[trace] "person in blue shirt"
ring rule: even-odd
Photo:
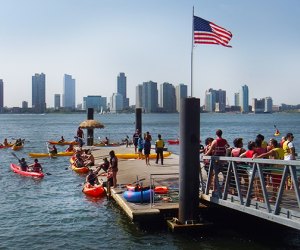
[[[142,153],[144,146],[144,142],[141,134],[140,133],[138,140],[138,147],[139,159],[142,159]]]

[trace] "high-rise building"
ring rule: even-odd
[[[180,84],[176,86],[176,111],[179,112],[180,112],[181,100],[183,98],[187,98],[187,85],[181,84]]]
[[[32,106],[33,112],[42,113],[44,113],[46,110],[45,91],[46,80],[45,79],[45,74],[41,73],[41,74],[36,73],[33,77],[32,75]]]
[[[249,111],[249,90],[247,85],[243,85],[245,86],[242,86],[241,91],[239,95],[240,96],[240,100],[241,112],[244,113],[248,113]]]
[[[113,93],[113,96],[111,98],[111,103],[110,112],[113,113],[117,113],[123,110],[123,95],[122,95],[118,93]]]
[[[253,98],[252,101],[252,111],[255,113],[272,113],[273,109],[272,111],[273,106],[273,102],[271,97],[266,97],[261,99]]]
[[[271,97],[268,97],[264,98],[265,102],[265,107],[264,112],[267,113],[272,113],[273,109],[273,101]]]
[[[89,108],[94,108],[97,112],[101,112],[102,113],[107,111],[107,99],[106,97],[98,96],[88,96],[83,98],[83,109],[86,110]]]
[[[172,84],[165,82],[164,83],[160,85],[160,106],[163,110],[165,112],[175,112],[176,110],[176,101],[175,88]]]
[[[205,110],[208,112],[225,112],[226,104],[226,91],[220,89],[218,90],[210,89],[205,92]]]
[[[238,96],[240,96],[239,93],[239,92],[235,93],[234,94],[234,106],[240,106],[240,97]]]
[[[129,107],[129,98],[127,98],[127,76],[126,78],[125,73],[121,72],[119,74],[117,78],[117,93],[122,95],[123,97],[123,109],[125,109]]]
[[[205,92],[205,111],[208,112],[213,112],[215,111],[216,97],[216,91],[212,89],[210,89]]]
[[[4,80],[0,79],[0,108],[3,108],[4,106],[4,90],[3,81]]]
[[[60,109],[61,105],[61,101],[60,98],[61,100],[60,96],[61,98],[60,94],[55,94],[54,97],[54,109],[56,110]]]
[[[148,113],[157,112],[158,108],[158,95],[157,84],[156,82],[148,81],[150,82],[145,82],[143,83],[142,92],[142,99],[144,111]]]
[[[75,110],[75,79],[73,79],[71,75],[65,74],[64,77],[63,95],[63,107],[71,110]]]
[[[265,100],[263,99],[258,100],[257,98],[253,98],[252,101],[252,111],[255,113],[263,113],[265,108]]]

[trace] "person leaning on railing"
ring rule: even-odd
[[[275,139],[270,139],[269,144],[269,151],[258,156],[255,158],[267,158],[272,159],[283,160],[284,158],[284,150],[283,150]],[[276,194],[280,185],[282,177],[282,169],[280,169],[281,165],[272,165],[272,167],[270,170],[272,181],[271,183],[272,187],[273,193],[272,197],[270,201],[275,201],[276,197]]]
[[[285,139],[286,139],[283,143],[282,147],[284,152],[284,160],[296,160],[296,155],[297,155],[295,151],[294,142],[293,144],[294,137],[292,133],[287,133]],[[286,184],[286,189],[293,189],[291,181],[291,177],[289,174]]]

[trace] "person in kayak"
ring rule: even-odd
[[[66,141],[65,140],[63,136],[61,136],[61,138],[58,142],[58,143],[62,143]]]
[[[76,157],[74,163],[74,164],[77,168],[81,168],[84,167],[84,160],[82,158],[80,153],[76,153]]]
[[[52,145],[49,149],[49,153],[52,154],[57,154],[58,153],[57,149],[55,145]]]
[[[86,183],[87,183],[92,186],[97,185],[99,185],[98,175],[99,169],[98,169],[94,171],[91,169],[90,168],[89,173],[86,178]]]
[[[66,148],[65,152],[73,152],[74,151],[74,147],[73,144],[71,144]]]
[[[34,172],[41,173],[42,171],[43,170],[41,165],[38,161],[38,159],[35,159],[33,164],[31,164],[28,166],[31,171]]]
[[[19,160],[20,167],[22,171],[28,171],[28,166],[26,160],[25,162],[25,158],[21,158],[21,160]]]
[[[95,160],[95,159],[91,151],[92,150],[89,150],[85,153],[84,153],[81,155],[84,161],[84,165],[87,166],[94,166]]]

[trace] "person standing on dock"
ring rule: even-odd
[[[136,129],[136,131],[133,135],[133,142],[135,150],[135,153],[137,153],[138,140],[140,135],[139,129]]]
[[[77,137],[83,139],[84,138],[84,134],[83,130],[79,127],[78,126],[77,133]]]
[[[147,167],[148,166],[150,166],[149,155],[150,155],[151,147],[151,140],[150,142],[149,138],[146,137],[144,144],[144,154]]]
[[[156,140],[155,145],[156,155],[157,153],[156,158],[156,164],[158,164],[159,157],[161,160],[161,165],[163,165],[163,150],[165,143],[164,145],[164,140],[162,139],[160,134],[158,134],[158,140]]]
[[[142,159],[143,158],[142,154],[144,146],[144,142],[141,134],[139,135],[138,144],[138,152],[139,156],[138,159]]]
[[[116,156],[114,151],[112,149],[109,153],[110,157],[110,167],[108,168],[108,172],[107,179],[109,180],[111,177],[113,180],[113,187],[116,188],[117,186],[117,180],[118,164],[118,158]]]

